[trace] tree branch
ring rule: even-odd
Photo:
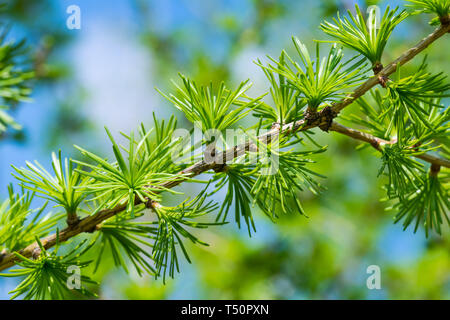
[[[376,85],[381,81],[379,80],[387,77],[396,71],[397,67],[402,65],[409,61],[422,51],[427,48],[430,44],[450,31],[450,23],[445,25],[441,25],[432,33],[423,39],[413,47],[408,50],[395,60],[389,64],[384,67],[379,73],[371,78],[360,86],[351,94],[341,102],[338,103],[333,106],[334,111],[338,113],[343,109]]]
[[[299,120],[282,126],[284,127],[276,127],[265,134],[257,138],[261,141],[267,141],[281,134],[286,134],[297,131],[302,131],[316,127],[329,128],[330,122],[330,110],[335,118],[339,112],[379,83],[380,77],[386,77],[395,72],[397,67],[406,63],[426,48],[433,42],[445,34],[450,30],[450,25],[441,25],[433,32],[380,71],[376,76],[372,77],[360,86],[351,94],[342,101],[334,104],[331,108],[324,108],[317,118],[312,121]],[[78,224],[66,228],[59,232],[59,241],[64,242],[71,238],[84,232],[93,232],[97,229],[97,225],[119,213],[125,210],[127,206],[126,203],[110,209],[105,209],[92,216],[88,216],[80,220]],[[208,163],[203,160],[179,172],[190,178],[212,169],[221,169],[225,162],[219,163]],[[218,154],[217,159],[233,159],[256,147],[255,143],[251,142],[246,143],[236,146]],[[14,265],[19,260],[14,253],[1,252],[0,255],[0,271],[8,268]],[[28,258],[33,256],[40,248],[36,242],[18,251],[22,255]],[[40,239],[42,244],[47,250],[56,244],[56,233]],[[172,188],[187,180],[179,179],[175,179],[162,186],[166,188]],[[135,205],[142,204],[141,200],[135,199]],[[433,159],[433,156],[427,155],[425,161]]]
[[[366,142],[370,144],[379,151],[381,151],[380,145],[385,144],[393,144],[398,141],[388,141],[360,131],[342,125],[334,121],[331,126],[329,130],[337,132],[345,135],[354,139]],[[433,165],[443,166],[449,168],[450,168],[450,161],[436,156],[425,153],[421,154],[414,155],[414,156],[432,164]]]

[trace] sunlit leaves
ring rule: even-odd
[[[89,247],[91,251],[95,248],[96,261],[94,270],[98,269],[106,254],[112,257],[115,265],[124,268],[128,273],[128,265],[131,264],[139,275],[146,273],[165,278],[167,272],[172,278],[175,271],[179,271],[179,261],[178,257],[181,252],[186,258],[190,262],[183,240],[188,240],[196,244],[207,245],[190,232],[188,228],[206,228],[212,225],[219,225],[223,223],[208,223],[197,220],[218,208],[212,201],[207,201],[205,191],[203,191],[192,200],[188,199],[177,206],[173,207],[162,206],[155,202],[150,206],[157,217],[156,221],[145,222],[132,220],[143,216],[142,207],[138,210],[141,212],[134,217],[130,214],[117,216],[109,220],[98,227],[97,233],[94,237]]]
[[[176,172],[180,168],[172,161],[171,154],[177,147],[178,142],[174,139],[173,135],[177,127],[177,119],[172,115],[167,122],[165,119],[157,120],[155,115],[153,112],[153,128],[148,131],[142,123],[139,130],[139,137],[144,140],[144,145],[141,157],[146,158],[153,159],[152,170],[156,172]],[[131,136],[123,135],[130,141]]]
[[[440,105],[439,98],[433,98],[432,95],[442,95],[438,91],[426,94],[417,92],[411,80],[411,95],[418,94],[424,96],[414,101],[423,111],[419,121],[413,122],[404,117],[401,126],[393,125],[392,120],[393,116],[390,112],[393,102],[387,97],[383,97],[379,90],[372,91],[371,99],[362,98],[358,99],[362,114],[354,113],[346,118],[354,123],[366,127],[365,131],[388,141],[380,144],[383,164],[378,174],[386,173],[388,179],[386,186],[387,194],[389,199],[395,199],[396,202],[392,209],[397,211],[395,222],[403,221],[405,230],[410,224],[415,224],[415,231],[419,226],[423,226],[427,235],[431,229],[441,232],[441,224],[448,219],[448,187],[443,183],[445,174],[440,174],[440,178],[428,174],[422,164],[413,157],[423,153],[438,150],[445,151],[449,143],[448,135],[450,128],[450,109]],[[433,76],[429,82],[417,81],[417,86],[432,86]],[[395,132],[399,136],[391,136]]]
[[[186,243],[205,245],[192,230],[223,224],[232,213],[238,226],[246,225],[249,233],[255,229],[253,212],[255,206],[273,220],[282,214],[294,212],[305,214],[302,200],[307,188],[314,194],[321,190],[320,175],[312,169],[312,156],[326,150],[319,146],[317,150],[304,151],[299,132],[281,132],[270,136],[270,142],[251,135],[252,143],[239,146],[222,154],[233,154],[233,161],[224,164],[200,162],[191,166],[199,154],[191,155],[188,163],[174,163],[171,155],[186,149],[196,152],[210,141],[208,137],[186,147],[173,137],[176,129],[176,120],[157,121],[155,115],[153,129],[148,130],[142,125],[135,140],[135,133],[123,134],[126,146],[120,146],[108,131],[114,157],[111,161],[79,147],[85,162],[73,161],[81,166],[74,170],[72,161],[53,155],[53,174],[38,164],[27,163],[27,168],[15,168],[15,175],[25,187],[65,208],[68,213],[85,212],[92,215],[81,220],[76,228],[71,226],[64,230],[65,239],[82,232],[90,244],[83,250],[80,245],[63,258],[41,247],[41,253],[35,261],[18,255],[22,269],[13,270],[11,274],[26,277],[13,294],[27,298],[65,298],[70,294],[65,283],[69,263],[84,267],[89,263],[78,261],[77,254],[96,255],[93,271],[97,270],[110,257],[116,266],[141,275],[148,273],[164,279],[180,269],[180,254],[190,262]],[[222,133],[252,112],[260,119],[258,128],[271,126],[273,134],[286,123],[297,121],[323,120],[324,113],[315,112],[342,100],[362,81],[368,77],[364,62],[367,57],[375,72],[379,72],[384,49],[395,26],[407,16],[406,12],[387,9],[378,26],[373,14],[366,23],[358,6],[357,15],[322,24],[322,29],[344,46],[350,47],[366,57],[354,56],[349,59],[344,58],[342,49],[335,43],[325,56],[321,56],[317,43],[314,59],[303,43],[294,38],[297,59],[283,51],[278,60],[270,58],[268,64],[257,60],[270,83],[271,101],[262,102],[262,96],[255,99],[247,97],[251,83],[244,81],[234,90],[226,88],[224,84],[203,86],[183,76],[175,94],[163,95],[183,112],[188,120],[201,127],[204,133],[211,129]],[[432,151],[448,152],[450,145],[448,136],[450,111],[439,104],[449,88],[442,73],[435,75],[426,72],[424,63],[415,74],[403,78],[387,79],[382,84],[387,92],[373,91],[372,100],[362,97],[357,101],[361,110],[354,110],[348,118],[376,137],[363,136],[382,154],[382,165],[379,174],[386,173],[389,200],[398,200],[394,207],[398,210],[396,221],[403,221],[405,228],[412,224],[441,232],[441,226],[448,217],[448,185],[436,173],[436,165],[429,175],[420,161],[414,160],[415,155],[427,161],[422,153]],[[59,216],[42,218],[43,209],[31,210],[32,193],[15,195],[11,192],[10,198],[0,206],[0,251],[18,251],[32,241],[34,236],[43,237],[59,220]],[[212,173],[209,183],[215,183],[215,190],[207,194],[206,189],[193,199],[188,199],[173,208],[160,204],[164,194],[183,181],[194,181],[193,177],[203,173]],[[28,92],[23,86],[26,76],[17,73],[12,63],[0,64],[0,97],[7,102],[23,100]],[[436,12],[443,24],[448,15],[448,1],[410,1],[421,6],[423,11]],[[16,123],[3,110],[0,114],[0,131]],[[225,191],[225,197],[220,207],[208,198],[221,190]],[[11,52],[4,45],[0,49],[0,61],[10,61]],[[373,83],[372,79],[354,94],[345,104],[364,93]],[[218,211],[216,222],[208,222],[205,216]],[[317,146],[317,139],[309,139]],[[144,221],[147,215],[154,219]]]
[[[155,229],[151,222],[142,222],[136,221],[129,215],[121,215],[113,218],[102,224],[98,229],[96,233],[93,237],[89,246],[89,250],[95,250],[95,263],[94,271],[95,273],[106,255],[113,257],[114,265],[122,268],[128,273],[128,266],[130,262],[140,277],[144,273],[154,274],[154,270],[152,266],[152,254],[151,256],[152,245],[150,241]],[[136,214],[135,217],[141,217],[143,214]]]
[[[280,213],[288,213],[297,212],[301,214],[305,214],[298,194],[308,189],[315,194],[321,190],[321,185],[316,179],[325,177],[309,169],[308,165],[314,162],[309,156],[326,151],[326,147],[311,151],[299,151],[295,147],[289,148],[294,142],[281,141],[274,145],[274,141],[266,145],[258,142],[259,153],[264,153],[262,160],[257,163],[258,173],[257,178],[250,192],[253,196],[253,203],[257,203],[261,210],[272,219],[277,218]]]
[[[18,69],[16,60],[24,55],[24,41],[16,42],[6,42],[7,30],[3,30],[0,35],[0,96],[1,100],[0,109],[0,134],[4,132],[9,127],[18,130],[22,127],[17,124],[11,116],[6,113],[6,112],[11,106],[20,101],[27,101],[31,92],[26,81],[33,77],[33,72],[25,72]]]
[[[440,104],[440,99],[437,98],[433,99],[432,98],[418,102],[421,108],[426,111],[426,116],[422,118],[422,121],[413,123],[406,129],[406,136],[413,136],[417,141],[415,142],[416,146],[420,147],[429,143],[434,143],[435,145],[442,146],[446,144],[450,145],[450,108],[444,106]]]
[[[386,169],[386,173],[389,179],[387,185],[388,196],[393,197],[397,196],[402,200],[406,194],[407,194],[413,189],[418,187],[418,185],[421,181],[421,175],[424,171],[421,163],[411,157],[414,153],[418,153],[412,148],[408,147],[403,147],[397,143],[394,144],[382,146],[382,159],[383,163],[378,174],[381,175]]]
[[[405,6],[414,8],[417,12],[433,13],[437,14],[441,18],[446,18],[449,22],[450,6],[450,1],[446,0],[405,0],[410,3]]]
[[[18,180],[22,182],[24,187],[35,192],[40,196],[44,198],[52,201],[63,207],[67,213],[71,214],[76,213],[78,207],[87,195],[83,189],[87,183],[87,179],[82,177],[79,173],[74,170],[72,161],[66,158],[62,161],[60,150],[57,157],[55,153],[52,153],[52,166],[55,175],[51,174],[41,165],[36,160],[34,164],[26,161],[26,168],[17,168],[13,166],[16,172],[14,175]]]
[[[28,192],[20,194],[15,194],[11,185],[9,188],[9,198],[0,204],[0,251],[5,250],[10,252],[18,250],[34,241],[35,236],[41,237],[46,235],[57,223],[61,219],[62,215],[49,213],[44,215],[46,204],[39,208],[33,210],[32,203],[34,194]]]
[[[111,141],[116,162],[111,163],[94,154],[80,147],[76,146],[81,152],[84,155],[96,163],[95,165],[78,161],[76,162],[91,169],[91,172],[83,171],[79,171],[83,174],[94,179],[95,182],[88,185],[87,188],[90,193],[94,194],[94,199],[106,199],[103,204],[109,207],[113,207],[120,204],[127,204],[127,211],[134,214],[135,199],[145,202],[150,199],[156,200],[159,199],[158,193],[168,189],[163,186],[165,182],[175,179],[183,179],[183,175],[177,175],[160,171],[162,164],[166,163],[164,159],[170,158],[171,148],[176,142],[166,143],[166,136],[154,149],[147,139],[152,131],[142,133],[144,134],[139,141],[135,141],[133,132],[129,138],[129,146],[125,150],[127,158],[125,158],[110,132],[106,130]]]
[[[363,55],[375,66],[380,63],[384,49],[391,34],[396,25],[405,19],[408,15],[404,10],[397,14],[398,8],[391,10],[388,6],[382,18],[379,26],[375,23],[377,18],[375,14],[370,15],[370,19],[367,24],[359,7],[355,4],[356,15],[353,15],[348,11],[349,18],[345,17],[342,20],[338,12],[337,19],[333,18],[334,24],[326,21],[321,24],[321,29],[327,34],[333,37],[341,44],[355,50]]]
[[[310,169],[309,165],[314,162],[308,156],[323,152],[327,148],[322,148],[312,151],[300,151],[293,146],[302,142],[300,137],[282,137],[280,142],[277,137],[264,142],[248,132],[248,136],[256,145],[255,150],[249,150],[245,156],[225,165],[223,170],[214,174],[215,188],[211,195],[226,187],[226,194],[216,220],[226,222],[229,212],[234,210],[234,218],[239,228],[245,222],[249,235],[256,229],[252,213],[256,206],[272,220],[284,213],[298,212],[305,215],[300,199],[299,194],[307,189],[314,193],[319,192],[322,188],[317,179],[324,177]]]
[[[57,249],[51,252],[47,251],[37,239],[41,252],[37,260],[29,259],[16,253],[21,262],[16,263],[22,268],[16,269],[12,269],[9,273],[0,275],[7,277],[24,277],[24,279],[14,290],[10,292],[12,295],[11,299],[21,296],[24,300],[35,299],[56,299],[60,300],[70,298],[76,292],[84,296],[91,297],[97,296],[85,288],[86,284],[97,284],[85,275],[80,275],[80,288],[69,289],[67,284],[70,273],[68,273],[68,268],[74,266],[81,269],[87,267],[90,261],[79,261],[78,250],[82,243],[66,254],[62,256],[57,256]]]
[[[188,120],[195,124],[196,122],[200,123],[204,132],[211,129],[221,131],[231,126],[244,117],[254,108],[260,103],[260,98],[252,99],[248,99],[245,94],[251,86],[250,81],[245,81],[240,84],[237,89],[233,90],[228,89],[222,81],[215,91],[211,82],[210,86],[202,86],[180,74],[182,82],[182,86],[178,86],[174,81],[174,84],[177,90],[177,95],[171,94],[167,95],[160,93],[174,104],[176,108],[182,111]]]
[[[24,101],[29,99],[28,97],[31,92],[31,90],[25,87],[22,87],[21,84],[32,77],[34,73],[23,73],[17,72],[13,70],[13,65],[9,65],[0,69],[0,95],[4,100],[9,101]]]
[[[436,175],[424,174],[417,188],[413,189],[403,200],[396,203],[392,209],[396,210],[395,223],[402,221],[404,229],[408,228],[413,223],[415,233],[420,226],[424,228],[427,236],[430,230],[434,230],[441,235],[441,226],[446,223],[450,226],[449,214],[450,210],[450,197],[448,185],[445,185],[441,180],[449,179],[448,174],[444,178],[444,173],[441,178]]]
[[[280,61],[269,57],[272,63],[261,67],[267,70],[266,74],[273,72],[285,77],[288,85],[294,87],[299,93],[298,98],[304,98],[308,108],[315,110],[323,103],[332,102],[343,98],[349,92],[344,92],[364,79],[362,70],[364,67],[363,60],[359,60],[355,62],[356,56],[342,63],[343,55],[342,50],[335,45],[332,46],[327,56],[321,58],[319,48],[319,44],[316,45],[316,59],[312,60],[306,46],[298,39],[294,37],[293,42],[299,57],[300,61],[296,61],[284,52]],[[299,107],[294,103],[290,103],[289,109]],[[292,99],[292,92],[290,98],[287,91],[284,97]],[[285,113],[290,111],[284,107]],[[282,86],[287,86],[281,83]]]
[[[9,127],[10,127],[16,130],[20,130],[21,126],[14,120],[14,118],[7,113],[8,107],[6,106],[0,106],[0,133],[4,132]]]
[[[196,228],[203,229],[213,225],[220,225],[224,223],[203,222],[198,219],[212,212],[217,208],[217,205],[211,201],[206,201],[206,188],[192,200],[187,199],[182,203],[175,207],[153,206],[159,220],[153,223],[157,225],[157,230],[155,234],[156,239],[153,245],[153,258],[155,262],[156,276],[161,276],[165,279],[167,271],[170,277],[174,277],[175,271],[179,272],[179,262],[178,255],[180,250],[189,263],[190,259],[183,241],[188,240],[195,244],[208,245],[208,244],[200,240],[188,230],[191,228]]]
[[[434,75],[425,71],[426,66],[425,61],[413,75],[392,81],[387,82],[387,96],[389,103],[385,116],[391,119],[391,123],[389,127],[389,133],[394,128],[398,131],[399,138],[405,130],[408,121],[415,123],[420,122],[433,131],[427,120],[429,115],[426,108],[423,108],[423,103],[432,104],[434,99],[439,99],[446,96],[445,92],[450,89],[450,84],[445,82],[446,77],[442,72]]]
[[[356,100],[360,112],[354,112],[340,117],[364,128],[362,130],[375,136],[382,139],[390,140],[391,138],[388,130],[391,119],[387,115],[386,111],[390,104],[384,98],[380,90],[376,89]],[[363,145],[367,147],[367,144]]]
[[[214,179],[217,180],[216,187],[213,193],[217,192],[221,189],[226,186],[227,189],[225,197],[222,201],[222,205],[217,216],[216,221],[226,221],[229,211],[234,209],[234,220],[240,229],[242,224],[241,220],[243,218],[250,236],[252,231],[256,232],[255,222],[253,221],[252,206],[252,202],[253,196],[251,192],[257,176],[257,170],[255,164],[249,163],[233,163],[225,167],[226,169],[222,172],[215,174]]]
[[[216,220],[226,222],[228,214],[231,209],[234,209],[235,221],[240,229],[242,223],[240,219],[243,219],[247,227],[249,235],[251,235],[251,230],[256,231],[252,213],[252,199],[251,190],[256,180],[256,176],[257,172],[254,165],[247,163],[236,163],[227,165],[225,171],[215,174],[215,179],[217,179],[216,188],[213,192],[214,193],[226,186],[227,190],[218,214]],[[234,206],[232,207],[233,202],[234,202]]]
[[[370,95],[360,98],[356,101],[360,108],[361,112],[348,115],[343,117],[354,123],[363,126],[366,131],[386,140],[396,139],[400,144],[415,144],[418,148],[436,139],[444,140],[449,128],[448,122],[450,114],[449,110],[441,103],[441,99],[447,97],[450,85],[446,80],[446,76],[441,73],[433,74],[426,71],[426,60],[413,75],[401,78],[398,70],[395,78],[387,82],[387,91],[384,95],[379,89],[372,90]]]
[[[301,97],[301,93],[292,86],[289,86],[286,77],[281,74],[278,74],[269,68],[265,68],[260,60],[258,60],[258,65],[262,66],[262,69],[270,83],[270,95],[273,101],[273,106],[267,103],[263,103],[255,109],[255,116],[264,118],[271,122],[286,123],[300,119],[302,115],[302,110],[306,104],[305,98]],[[279,59],[279,64],[282,65],[286,64],[285,53],[283,51]]]

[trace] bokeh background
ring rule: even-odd
[[[364,1],[344,0],[303,1],[295,0],[95,0],[10,0],[6,11],[0,14],[0,21],[12,26],[8,37],[15,40],[26,39],[32,64],[37,74],[31,103],[21,104],[12,112],[24,129],[21,133],[10,131],[0,138],[0,200],[7,196],[7,184],[13,181],[10,164],[21,166],[27,160],[37,160],[46,167],[50,168],[50,152],[61,149],[66,156],[79,157],[72,145],[77,144],[107,156],[112,153],[103,126],[114,132],[134,130],[142,121],[150,127],[154,111],[159,118],[167,118],[174,113],[178,115],[180,125],[189,128],[190,124],[153,89],[171,90],[170,79],[175,79],[179,71],[204,83],[225,80],[230,87],[249,77],[254,84],[250,93],[256,96],[269,88],[262,73],[253,61],[266,55],[278,56],[283,47],[292,50],[291,37],[296,35],[312,49],[314,39],[326,39],[318,27],[321,21],[333,17],[337,11],[352,10],[355,2],[364,8],[376,3],[383,10],[388,6],[404,5],[403,1]],[[209,247],[189,247],[193,264],[182,263],[181,273],[164,285],[161,280],[124,273],[107,262],[95,277],[102,283],[97,289],[101,298],[132,299],[450,299],[450,240],[448,227],[441,236],[432,235],[427,240],[421,230],[416,234],[392,223],[393,214],[385,211],[386,203],[381,203],[383,179],[376,176],[381,163],[378,155],[369,149],[356,151],[357,143],[334,133],[327,134],[317,131],[317,139],[330,149],[316,158],[315,169],[328,177],[323,182],[327,189],[319,197],[301,193],[308,219],[295,213],[282,217],[275,225],[255,210],[257,232],[250,238],[245,228],[240,231],[234,223],[199,232],[200,238],[210,243]],[[431,31],[426,15],[410,18],[396,29],[385,52],[384,62],[390,61]],[[432,70],[449,72],[449,41],[441,41],[426,50]],[[68,30],[66,8],[73,3],[81,7],[81,30]],[[381,269],[381,290],[369,290],[366,286],[368,265],[378,265]],[[0,298],[5,299],[18,282],[0,277]],[[421,62],[417,59],[405,68],[406,72]],[[180,189],[194,194],[193,185]],[[221,193],[215,199],[220,202]]]

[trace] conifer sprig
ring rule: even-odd
[[[90,173],[83,170],[78,172],[93,179],[95,182],[88,185],[87,190],[94,195],[93,200],[104,199],[103,203],[97,208],[100,209],[106,206],[110,208],[123,204],[127,204],[127,211],[134,215],[135,200],[136,198],[143,202],[150,200],[159,201],[158,193],[164,190],[174,192],[169,189],[165,189],[162,185],[166,182],[175,179],[183,179],[183,176],[173,174],[165,171],[164,163],[168,166],[167,158],[170,159],[171,149],[178,141],[167,142],[170,137],[165,137],[153,150],[149,141],[147,140],[152,131],[146,132],[142,130],[143,135],[139,141],[135,141],[133,132],[129,138],[129,147],[124,149],[129,158],[126,160],[110,132],[106,129],[108,135],[111,141],[116,162],[111,163],[94,154],[80,147],[76,146],[81,152],[84,155],[96,163],[95,165],[84,162],[75,161],[80,164],[91,169]],[[158,134],[156,137],[158,141]]]
[[[153,258],[155,262],[156,276],[162,275],[164,281],[168,270],[168,275],[173,278],[175,271],[179,272],[179,260],[178,258],[180,251],[190,264],[191,261],[183,240],[189,240],[193,243],[208,246],[208,244],[198,239],[189,229],[203,229],[215,225],[221,225],[225,223],[221,222],[207,222],[199,221],[199,218],[217,210],[217,204],[212,201],[207,201],[206,188],[193,199],[187,199],[179,205],[175,207],[166,207],[158,205],[154,206],[153,208],[157,215],[158,220],[153,223],[157,225],[157,229],[154,231],[155,241],[153,245]]]
[[[79,268],[85,268],[89,265],[90,261],[79,261],[79,250],[84,242],[77,246],[66,254],[62,256],[57,256],[57,249],[51,252],[49,252],[45,249],[37,237],[36,240],[41,250],[39,256],[34,259],[27,258],[17,253],[16,254],[20,260],[17,264],[23,268],[11,270],[8,274],[1,274],[1,276],[10,277],[24,277],[24,280],[15,289],[10,292],[12,295],[11,300],[21,296],[24,300],[36,299],[40,300],[51,299],[63,300],[74,295],[75,292],[82,296],[89,297],[96,297],[96,294],[92,293],[86,288],[86,284],[97,284],[86,275],[81,275],[80,280],[80,288],[69,289],[67,285],[68,277],[67,269],[71,266],[76,266]]]
[[[115,264],[128,270],[130,263],[139,274],[150,273],[158,277],[174,276],[181,266],[178,258],[181,253],[190,262],[185,243],[202,244],[194,230],[225,223],[228,210],[235,204],[235,219],[240,227],[242,218],[250,231],[254,226],[251,206],[255,204],[272,219],[283,213],[295,211],[305,214],[300,198],[306,187],[314,192],[320,191],[320,176],[310,169],[311,157],[325,150],[305,151],[300,145],[304,142],[300,135],[315,127],[339,132],[369,143],[382,153],[382,172],[386,173],[388,197],[396,201],[397,221],[403,220],[405,228],[415,220],[416,226],[423,225],[427,235],[431,229],[440,232],[442,223],[448,219],[448,175],[440,167],[450,167],[450,161],[433,153],[448,155],[448,108],[443,108],[440,102],[448,88],[443,75],[431,75],[422,68],[413,76],[391,80],[385,84],[388,95],[374,90],[373,101],[361,97],[379,83],[379,77],[368,78],[361,59],[344,60],[342,50],[333,45],[328,55],[320,60],[318,45],[314,62],[302,42],[293,39],[301,62],[295,61],[283,52],[279,60],[272,59],[266,67],[258,61],[270,82],[273,107],[261,97],[251,98],[246,95],[248,85],[245,81],[233,92],[222,84],[217,88],[200,86],[184,77],[176,95],[165,95],[191,121],[205,130],[212,129],[222,131],[229,128],[251,113],[260,118],[258,128],[271,126],[270,132],[257,136],[249,134],[251,140],[218,153],[215,162],[199,161],[195,163],[174,164],[170,156],[180,149],[180,139],[171,139],[177,123],[174,118],[164,123],[155,120],[154,129],[149,131],[142,126],[137,140],[132,133],[124,136],[128,144],[120,147],[108,131],[115,159],[111,161],[77,146],[89,162],[72,161],[80,165],[75,171],[67,161],[64,169],[62,158],[54,158],[55,177],[40,167],[16,170],[16,174],[23,184],[60,205],[89,214],[68,227],[30,243],[29,237],[6,239],[0,254],[0,271],[17,264],[23,268],[11,273],[26,278],[13,293],[30,298],[60,298],[69,294],[63,286],[63,272],[68,262],[85,268],[90,262],[81,262],[78,257],[100,253],[95,262],[98,268],[107,254],[113,257]],[[17,195],[0,207],[0,220],[23,236],[25,230],[40,238],[61,219],[53,214],[51,222],[39,218],[30,222],[26,220],[32,212],[27,196]],[[163,195],[182,182],[202,182],[193,178],[203,173],[213,173],[207,184],[216,182],[216,188],[208,194],[206,188],[193,199],[188,199],[173,207],[161,205]],[[450,26],[443,22],[438,29],[379,72],[385,78],[450,30]],[[333,120],[340,111],[359,98],[362,115],[357,122],[357,114],[350,116],[365,132],[340,126]],[[394,15],[389,10],[382,32],[368,37],[378,47],[373,57],[379,58],[392,29],[404,14]],[[207,198],[227,185],[227,191],[221,207]],[[67,241],[77,246],[67,255],[58,257],[57,251],[59,244]],[[403,125],[393,121],[392,103],[403,108]],[[84,249],[84,242],[76,243],[75,236],[85,232],[90,244]],[[151,223],[141,221],[148,208],[154,219]],[[209,222],[205,216],[218,211],[216,222]],[[76,173],[85,178],[82,183],[74,178]],[[420,111],[414,117],[409,114],[413,108]],[[422,160],[431,164],[429,174]],[[367,80],[355,89],[349,89],[363,80]],[[0,239],[6,235],[5,229],[0,229]],[[49,290],[49,282],[57,284]],[[347,27],[342,26],[343,35]],[[209,143],[206,138],[201,144]],[[227,159],[225,163],[216,160]]]
[[[325,177],[308,168],[307,165],[315,162],[307,157],[319,153],[326,151],[326,146],[314,151],[305,151],[297,150],[291,145],[298,145],[299,141],[294,137],[294,141],[290,141],[289,137],[282,137],[279,142],[276,138],[265,145],[255,137],[251,137],[255,142],[258,148],[258,152],[255,156],[260,158],[256,166],[257,173],[255,177],[256,179],[250,192],[253,196],[253,204],[258,203],[259,208],[268,216],[272,219],[279,218],[278,212],[286,214],[287,213],[297,212],[304,215],[305,213],[298,195],[306,189],[316,194],[321,190],[321,184],[315,179]]]
[[[403,147],[398,143],[382,146],[382,165],[379,171],[378,175],[382,174],[386,168],[388,178],[387,191],[389,197],[398,196],[402,201],[405,194],[418,187],[417,183],[421,183],[421,175],[424,171],[422,164],[410,156],[416,152],[412,149],[407,147]]]
[[[12,252],[19,250],[33,242],[35,237],[42,237],[49,233],[57,224],[61,219],[64,214],[44,213],[47,206],[47,202],[40,208],[33,209],[32,204],[35,193],[26,192],[22,189],[22,193],[15,193],[11,184],[8,188],[9,194],[9,198],[0,204],[0,251],[5,250]]]
[[[113,219],[107,221],[99,226],[89,245],[85,250],[87,251],[94,252],[95,257],[94,272],[97,271],[101,263],[106,257],[111,256],[116,267],[122,267],[128,274],[129,270],[128,264],[131,264],[139,275],[148,274],[155,274],[155,270],[152,264],[152,256],[150,253],[152,248],[154,228],[151,222],[147,222],[135,221],[135,219],[143,216],[143,209],[141,206],[136,212],[134,217],[129,214],[124,214],[117,216]]]
[[[405,0],[410,3],[405,6],[416,9],[416,13],[433,13],[437,15],[437,19],[433,19],[430,24],[438,24],[440,21],[446,23],[450,23],[450,16],[449,18],[450,10],[450,2],[446,0]]]
[[[306,104],[310,110],[316,110],[322,104],[330,103],[343,98],[349,93],[345,91],[360,83],[364,78],[364,67],[363,60],[357,60],[358,55],[342,63],[343,55],[342,50],[335,45],[332,46],[327,56],[322,58],[320,55],[319,44],[316,44],[316,58],[313,62],[306,47],[299,39],[294,37],[293,42],[299,57],[300,61],[296,61],[285,52],[282,53],[282,59],[276,60],[270,57],[269,58],[273,64],[263,65],[259,65],[264,69],[266,73],[274,72],[286,78],[288,85],[294,87],[298,92],[300,98],[304,98]]]
[[[14,177],[21,182],[24,187],[37,193],[37,195],[43,198],[54,202],[59,206],[64,208],[68,216],[69,221],[76,219],[77,210],[81,203],[87,196],[83,189],[89,184],[88,179],[84,178],[74,169],[72,160],[65,158],[63,161],[60,150],[57,157],[55,153],[52,153],[52,164],[54,175],[50,173],[41,165],[37,162],[34,163],[26,162],[27,168],[18,168],[13,166],[16,173],[12,173]]]
[[[280,125],[301,119],[303,115],[301,110],[306,106],[307,101],[295,87],[288,84],[288,80],[284,75],[274,71],[272,68],[264,67],[262,62],[258,59],[257,64],[263,68],[261,68],[270,83],[270,87],[269,91],[272,99],[274,107],[272,107],[270,103],[263,103],[255,109],[254,116],[268,120],[270,125],[275,122],[279,123]],[[278,63],[281,67],[286,64],[286,53],[283,51],[280,56]]]
[[[257,232],[252,213],[252,195],[251,191],[256,179],[256,170],[254,164],[244,163],[235,163],[226,166],[224,170],[215,174],[216,186],[215,193],[226,186],[227,190],[218,214],[216,220],[226,222],[230,208],[234,208],[234,219],[238,227],[240,229],[242,224],[241,219],[243,219],[247,227],[250,236],[252,231]],[[234,202],[234,207],[231,206]]]
[[[337,19],[333,19],[334,24],[326,21],[321,24],[321,29],[327,34],[336,39],[339,43],[360,53],[366,57],[371,63],[377,74],[381,69],[382,55],[388,40],[395,27],[409,15],[404,10],[398,13],[398,8],[392,10],[388,7],[383,15],[379,26],[377,25],[375,14],[371,15],[367,23],[358,5],[355,5],[356,15],[351,14],[348,10],[349,18],[345,17],[342,20],[338,12]]]
[[[441,181],[449,181],[448,173],[443,174],[438,178],[438,174],[432,172],[431,174],[423,174],[415,185],[419,186],[412,189],[405,199],[398,199],[397,203],[389,209],[393,210],[397,212],[394,219],[395,223],[403,221],[404,230],[414,223],[414,232],[417,232],[420,225],[424,228],[426,236],[428,237],[430,230],[434,230],[441,235],[441,227],[444,223],[450,226],[449,211],[450,213],[450,196],[448,187]]]
[[[17,104],[18,102],[31,100],[29,97],[31,92],[29,80],[34,77],[34,73],[29,70],[22,70],[18,66],[18,62],[17,61],[26,57],[25,46],[25,42],[24,40],[17,42],[5,41],[8,34],[8,28],[2,28],[0,31],[0,112],[0,137],[9,127],[15,130],[19,130],[22,128],[7,111]]]
[[[245,117],[249,112],[260,104],[261,97],[253,99],[247,99],[245,94],[251,86],[249,80],[243,82],[234,90],[228,89],[222,81],[216,90],[214,90],[212,83],[208,86],[199,85],[194,81],[180,74],[182,82],[182,86],[177,85],[174,81],[173,83],[177,90],[177,95],[172,94],[168,95],[160,92],[164,97],[174,104],[176,108],[182,111],[188,120],[195,124],[200,123],[202,131],[215,130],[222,131],[230,127],[235,123]]]
[[[389,81],[387,84],[387,92],[389,104],[385,102],[386,110],[380,115],[391,119],[388,132],[396,131],[400,140],[410,121],[417,126],[418,122],[427,127],[432,131],[434,130],[428,120],[429,115],[427,108],[423,108],[425,102],[426,105],[434,104],[433,99],[440,99],[448,96],[447,92],[450,88],[450,83],[446,82],[446,77],[442,72],[434,75],[425,71],[426,66],[425,61],[416,72],[410,76],[402,78],[398,77],[398,81]],[[436,107],[444,108],[440,104],[436,104]]]

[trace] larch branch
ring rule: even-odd
[[[403,65],[429,46],[430,44],[450,31],[450,24],[440,25],[437,29],[399,57],[381,70],[377,75],[372,77],[360,86],[351,94],[341,101],[332,105],[331,110],[335,117],[342,110],[375,86],[380,83],[380,77],[386,77],[395,72],[398,66]],[[126,203],[115,207],[99,211],[97,214],[85,217],[76,224],[66,228],[59,232],[59,241],[64,242],[73,237],[85,232],[93,232],[97,229],[97,225],[121,212],[125,210],[127,206]],[[313,121],[300,120],[274,128],[262,136],[258,137],[259,140],[266,141],[281,134],[285,134],[296,131],[301,131],[317,127],[328,126],[329,117],[324,114],[319,114],[320,116]],[[209,170],[221,167],[223,164],[207,163],[203,160],[180,172],[188,177],[193,177]],[[230,159],[238,157],[255,146],[254,142],[246,142],[245,144],[239,145],[229,149],[221,153],[222,159]],[[8,252],[0,252],[0,271],[4,270],[16,264],[18,259],[14,253]],[[18,251],[23,256],[29,258],[40,248],[36,242]],[[57,238],[55,233],[40,239],[44,248],[49,249],[55,245]],[[163,186],[167,188],[172,188],[178,185],[184,181],[183,179],[176,179],[167,183]],[[428,155],[421,155],[422,159],[426,161],[437,161],[434,156]],[[142,200],[136,199],[135,204],[141,204]],[[445,164],[447,160],[442,160]]]
[[[390,141],[378,138],[372,135],[355,129],[349,128],[338,123],[334,121],[331,126],[329,130],[337,132],[345,135],[354,139],[369,143],[376,149],[381,152],[380,146],[383,144],[393,144],[397,141]],[[450,161],[427,153],[419,154],[413,156],[416,157],[432,164],[445,167],[450,168]]]

